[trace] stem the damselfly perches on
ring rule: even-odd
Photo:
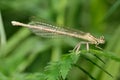
[[[17,26],[23,26],[31,29],[34,30],[34,33],[38,33],[39,31],[43,31],[51,33],[55,33],[56,34],[69,36],[82,39],[86,41],[85,42],[81,42],[77,44],[73,50],[77,52],[78,52],[81,46],[81,44],[86,44],[87,51],[88,49],[89,51],[89,44],[95,44],[97,47],[97,45],[105,43],[104,37],[102,36],[99,38],[94,37],[94,36],[89,33],[82,32],[82,31],[78,33],[79,32],[73,32],[63,28],[56,28],[58,27],[45,23],[41,23],[40,21],[39,25],[28,24],[20,23],[22,22],[12,21],[12,25]]]

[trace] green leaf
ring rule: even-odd
[[[86,74],[93,80],[96,80],[90,73],[81,67],[75,64],[73,65],[81,70]]]
[[[74,53],[69,53],[71,54],[67,54],[63,56],[62,57],[60,61],[52,62],[51,62],[46,68],[45,74],[46,72],[46,78],[49,80],[56,80],[60,78],[62,76],[63,79],[65,79],[67,75],[69,70],[71,69],[72,65],[72,64],[76,63],[77,59],[78,59],[79,55],[77,55]]]
[[[106,57],[106,58],[114,60],[119,62],[120,61],[120,57],[111,52],[107,51],[103,51],[90,49],[90,53],[102,56]]]
[[[49,64],[45,69],[46,79],[49,80],[57,80],[58,79],[60,74],[59,71],[60,70],[59,67],[60,66],[59,62],[53,62],[49,63]]]
[[[73,52],[69,54],[63,56],[60,63],[60,72],[63,79],[65,79],[68,73],[72,67],[72,64],[75,64],[77,61],[79,57],[80,56],[75,53]]]

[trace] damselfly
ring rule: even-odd
[[[81,44],[86,44],[87,51],[88,49],[89,51],[89,44],[95,44],[96,46],[100,44],[104,44],[105,42],[104,37],[102,36],[99,38],[94,37],[94,36],[89,33],[87,33],[80,31],[79,33],[77,32],[73,32],[63,28],[59,28],[55,26],[45,23],[40,22],[40,23],[35,25],[31,24],[25,24],[20,22],[14,21],[12,21],[12,25],[17,26],[23,26],[31,29],[35,32],[33,33],[37,33],[36,34],[42,31],[44,31],[50,33],[55,33],[56,34],[69,36],[82,39],[86,41],[82,42],[81,42],[77,44],[73,50],[77,52],[78,52],[81,46]]]

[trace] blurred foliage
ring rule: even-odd
[[[0,0],[0,80],[46,80],[44,79],[51,80],[92,80],[90,79],[97,80],[120,80],[120,63],[119,65],[120,57],[119,59],[120,53],[120,28],[119,24],[120,18],[120,0],[68,0],[13,0]],[[15,27],[11,26],[11,21],[16,20],[25,23],[35,20],[41,20],[41,19],[47,22],[54,23],[60,25],[72,27],[76,29],[81,30],[85,32],[89,32],[94,35],[98,37],[101,35],[105,35],[106,42],[104,45],[100,45],[103,49],[103,51],[97,50],[93,45],[89,46],[92,48],[88,53],[83,46],[80,54],[78,55],[72,52],[67,53],[81,40],[76,39],[72,38],[58,39],[47,39],[33,35],[28,29]]]

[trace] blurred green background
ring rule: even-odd
[[[36,36],[28,29],[20,27],[13,27],[11,23],[11,21],[15,20],[20,22],[27,23],[33,20],[41,20],[52,23],[60,25],[63,25],[64,27],[68,26],[75,29],[84,31],[85,32],[89,32],[94,35],[98,37],[102,35],[105,37],[106,43],[103,45],[99,45],[105,50],[106,50],[110,51],[119,56],[120,56],[120,4],[120,0],[0,0],[0,75],[1,79],[0,80],[7,80],[6,77],[9,80],[21,80],[23,76],[22,73],[32,73],[41,72],[43,71],[45,66],[47,66],[47,63],[51,61],[56,61],[60,60],[61,56],[62,55],[73,49],[74,47],[80,40],[72,38],[58,39],[46,39],[39,36]],[[83,60],[83,62],[79,64],[86,68],[89,72],[92,75],[98,80],[120,80],[120,67],[119,63],[111,60],[107,60],[103,67],[110,73],[115,77],[113,78],[109,77],[109,76],[102,72],[97,68],[87,63]],[[87,75],[82,72],[75,69],[76,70],[71,70],[71,71],[68,75],[68,80],[90,80],[90,79]],[[90,47],[94,48],[93,46]]]

